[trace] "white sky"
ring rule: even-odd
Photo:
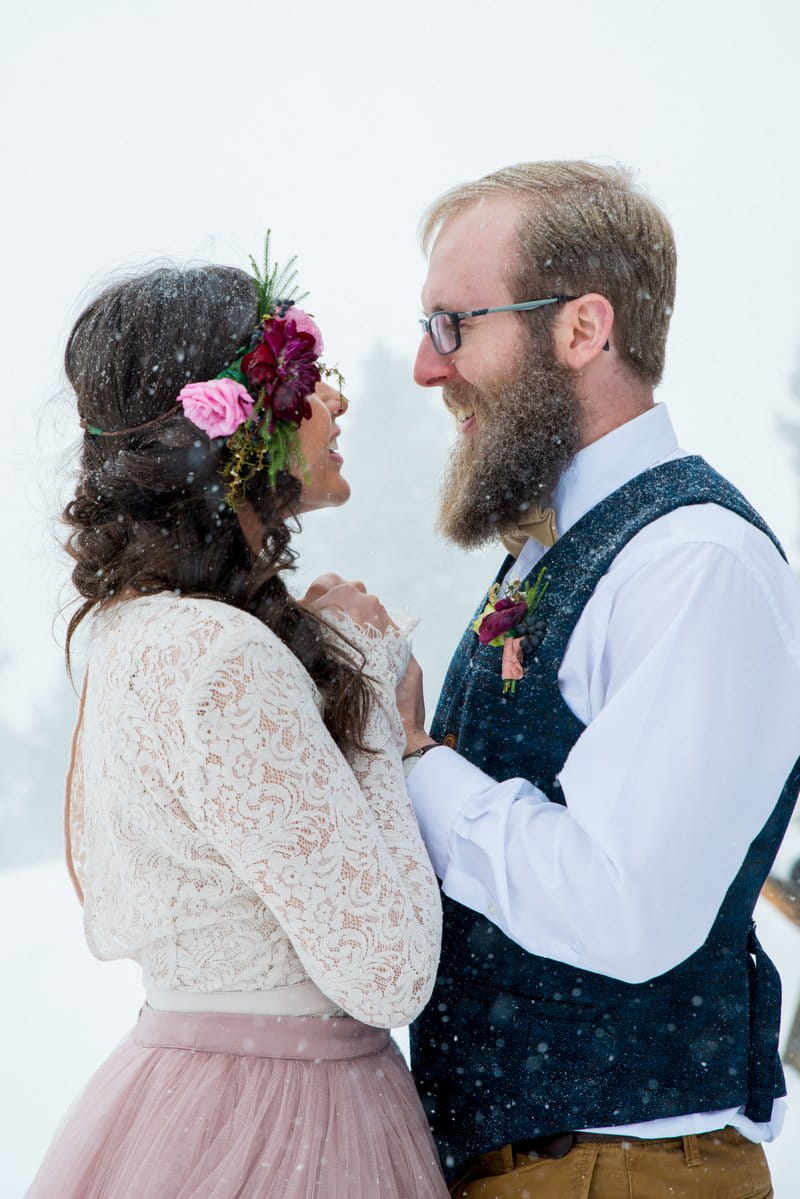
[[[298,252],[312,307],[359,403],[359,365],[378,339],[412,363],[424,265],[414,239],[417,220],[427,202],[449,185],[514,161],[556,157],[583,157],[632,164],[674,223],[679,249],[679,289],[661,398],[668,402],[684,447],[702,452],[749,495],[784,540],[793,543],[800,521],[800,490],[777,418],[791,412],[789,382],[800,350],[800,313],[795,282],[800,258],[798,52],[800,21],[796,0],[649,0],[570,1],[489,0],[305,3],[75,0],[73,4],[30,2],[5,15],[0,53],[0,110],[3,114],[5,284],[0,334],[7,384],[2,400],[4,488],[0,645],[18,658],[3,678],[6,713],[23,724],[60,669],[60,652],[49,632],[57,588],[65,573],[46,530],[46,515],[53,511],[54,448],[69,446],[75,432],[67,409],[46,402],[59,389],[63,340],[87,288],[118,267],[164,255],[210,258],[243,266],[271,224],[279,256]],[[396,418],[425,438],[437,396],[421,394]],[[334,525],[324,525],[335,567]]]

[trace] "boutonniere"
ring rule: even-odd
[[[544,621],[532,619],[548,588],[547,570],[543,566],[533,583],[512,582],[504,598],[499,598],[500,584],[496,582],[489,591],[485,607],[473,623],[472,627],[482,645],[503,646],[501,677],[503,681],[503,694],[515,692],[517,683],[524,676],[523,651],[538,649],[545,632]]]

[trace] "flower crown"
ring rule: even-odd
[[[266,232],[263,273],[251,256],[261,317],[247,344],[239,349],[233,361],[211,381],[187,384],[177,397],[187,419],[212,438],[227,437],[228,457],[221,472],[228,482],[225,498],[233,509],[243,500],[248,482],[266,468],[271,486],[275,485],[278,473],[292,465],[304,465],[297,432],[302,421],[311,417],[312,411],[308,398],[323,375],[336,377],[340,391],[344,381],[337,368],[327,368],[319,360],[324,348],[321,332],[312,317],[296,305],[302,298],[277,298],[293,295],[296,276],[294,256],[284,268],[270,267],[270,232]]]
[[[308,398],[322,377],[335,377],[341,394],[344,381],[339,369],[327,367],[319,361],[324,348],[321,332],[312,317],[296,305],[306,296],[295,297],[295,256],[284,267],[270,266],[270,231],[266,232],[263,272],[251,256],[258,301],[259,321],[246,344],[238,349],[233,361],[211,380],[189,383],[179,393],[175,407],[151,421],[132,428],[104,431],[85,419],[80,423],[93,436],[112,437],[133,433],[164,420],[181,406],[186,419],[211,438],[226,438],[228,455],[220,473],[227,479],[226,501],[234,510],[244,498],[249,481],[266,469],[272,488],[279,472],[293,466],[305,467],[297,432],[302,421],[313,414]]]

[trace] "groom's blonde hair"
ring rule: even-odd
[[[598,293],[605,295],[614,308],[613,346],[634,374],[655,387],[663,373],[666,339],[675,296],[676,252],[672,227],[657,205],[636,185],[632,172],[622,166],[602,166],[583,161],[553,161],[516,164],[450,189],[429,207],[420,223],[420,239],[426,254],[443,224],[482,198],[504,194],[522,199],[517,235],[519,254],[509,265],[509,279],[516,302],[552,295]]]

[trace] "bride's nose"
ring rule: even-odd
[[[315,390],[316,394],[326,405],[333,416],[336,417],[342,415],[347,409],[349,405],[349,401],[338,389],[321,380],[316,386]]]

